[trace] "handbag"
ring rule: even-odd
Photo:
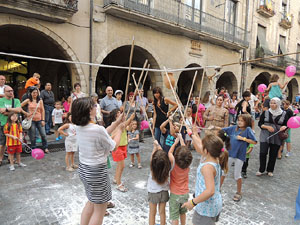
[[[35,114],[40,103],[40,100],[37,105],[33,114],[29,120],[29,118],[25,118],[22,122],[22,128],[27,130],[31,128],[32,122],[32,120]]]
[[[278,134],[279,139],[282,141],[286,140],[288,137],[289,136],[288,133],[289,128],[285,129],[284,131],[280,131]]]

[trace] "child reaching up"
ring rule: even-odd
[[[272,98],[277,97],[282,100],[282,90],[288,83],[288,81],[285,83],[283,85],[278,82],[279,78],[280,77],[276,74],[273,74],[270,79],[270,83],[267,88],[266,91],[269,91],[269,98],[272,99]]]
[[[193,133],[189,128],[188,133],[192,138],[195,148],[197,152],[201,154],[203,159],[197,169],[196,183],[195,190],[195,198],[191,199],[191,200],[184,203],[182,207],[184,207],[190,210],[195,207],[195,211],[192,220],[193,224],[215,224],[215,222],[222,209],[222,197],[220,191],[221,162],[219,158],[222,152],[223,145],[223,141],[213,133],[207,134],[202,141],[197,132],[198,130],[193,128]]]
[[[128,129],[128,154],[130,154],[131,162],[129,166],[131,168],[135,166],[134,160],[134,156],[136,155],[138,163],[138,169],[140,169],[142,168],[141,163],[140,153],[139,142],[139,132],[137,128],[137,121],[135,120],[133,120],[130,125]]]
[[[22,132],[22,127],[18,120],[18,114],[14,112],[10,112],[8,116],[7,122],[4,127],[3,131],[6,137],[6,141],[7,151],[10,163],[10,168],[9,166],[10,171],[14,171],[15,170],[14,163],[14,154],[16,154],[17,164],[22,167],[23,167],[27,166],[21,162],[22,143],[19,141],[23,139]]]
[[[160,218],[160,225],[166,225],[166,215],[165,210],[166,204],[169,199],[169,194],[168,192],[169,188],[169,184],[168,180],[171,167],[169,159],[167,154],[162,149],[158,142],[154,140],[154,144],[153,151],[151,156],[150,165],[150,173],[147,184],[148,197],[149,207],[150,208],[149,213],[149,225],[155,225],[155,219],[157,210],[157,206],[158,206]]]
[[[65,143],[66,154],[65,158],[66,166],[66,170],[71,172],[78,168],[78,165],[75,165],[74,160],[74,155],[77,150],[76,131],[75,126],[72,122],[72,117],[70,112],[68,112],[66,117],[64,123],[58,130],[59,134],[66,136]],[[66,130],[67,132],[64,131]],[[71,161],[71,165],[70,163]]]
[[[189,195],[189,186],[188,188],[189,180],[189,173],[190,169],[189,166],[191,165],[193,157],[190,150],[186,147],[182,138],[181,134],[179,134],[169,151],[168,154],[169,159],[172,166],[170,178],[170,200],[169,204],[170,214],[170,220],[172,221],[172,225],[179,225],[179,217],[180,219],[181,225],[186,225],[186,216],[187,208],[181,208],[182,204],[188,201]],[[181,143],[181,146],[177,147],[175,154],[173,155],[174,151],[176,147],[179,142]]]

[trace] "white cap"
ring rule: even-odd
[[[123,91],[121,90],[116,90],[115,92],[115,96],[119,93],[121,93],[123,96]]]

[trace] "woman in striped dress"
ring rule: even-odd
[[[95,225],[101,225],[107,208],[107,204],[112,197],[110,182],[107,170],[107,157],[111,151],[115,150],[119,144],[122,131],[124,128],[124,116],[120,116],[118,120],[114,122],[111,126],[105,129],[104,127],[98,125],[93,122],[96,115],[96,108],[92,99],[88,97],[84,97],[75,100],[72,104],[72,120],[76,127],[77,143],[79,150],[79,175],[81,180],[84,185],[88,201],[82,212],[80,225],[94,224]],[[113,139],[109,136],[114,130]]]

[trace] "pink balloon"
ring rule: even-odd
[[[290,66],[288,66],[285,71],[286,75],[289,77],[291,77],[295,75],[296,71],[296,67],[292,65]]]
[[[140,125],[141,130],[143,130],[149,128],[149,123],[145,120],[144,119],[141,123],[141,127]]]
[[[288,120],[287,125],[289,128],[299,128],[300,126],[300,117],[298,116],[294,116],[292,117]]]
[[[33,148],[31,153],[32,157],[38,160],[42,159],[43,157],[44,159],[44,151],[42,149],[36,148],[34,150]]]
[[[294,114],[298,114],[299,112],[298,108],[297,110],[296,108],[294,111]],[[299,118],[300,118],[300,117],[299,116]]]
[[[264,92],[267,87],[265,84],[260,84],[258,87],[258,91],[262,93]]]

